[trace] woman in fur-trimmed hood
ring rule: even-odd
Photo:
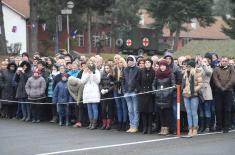
[[[198,114],[197,112],[198,108],[199,100],[198,94],[202,86],[202,77],[201,72],[200,70],[195,68],[195,64],[196,66],[195,60],[192,59],[187,62],[187,68],[183,76],[182,86],[183,90],[183,94],[185,107],[187,112],[187,115],[189,130],[188,136],[195,136],[197,135],[198,125]]]

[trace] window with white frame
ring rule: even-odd
[[[92,47],[96,47],[96,45],[100,38],[101,37],[97,35],[93,35],[92,38]]]
[[[111,48],[112,46],[112,40],[111,36],[107,36],[105,39],[105,47],[107,47]]]
[[[79,34],[78,36],[77,34],[78,46],[79,47],[84,47],[84,35],[83,34]]]

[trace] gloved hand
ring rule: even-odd
[[[106,92],[106,90],[104,89],[103,90],[102,88],[101,93],[103,96]]]
[[[105,89],[105,94],[108,93],[108,89]]]

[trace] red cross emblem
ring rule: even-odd
[[[126,45],[129,46],[133,45],[132,44],[132,40],[131,39],[127,39],[126,41]]]
[[[144,39],[143,37],[143,46],[148,46],[149,44],[149,40],[146,36]]]

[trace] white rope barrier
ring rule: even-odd
[[[115,99],[128,97],[133,96],[141,95],[145,94],[152,93],[165,90],[171,89],[175,89],[176,87],[177,86],[173,86],[171,87],[163,88],[156,90],[144,92],[138,93],[136,93],[132,95],[127,95],[115,97],[107,98],[103,98],[99,100],[101,101],[107,100],[111,100]],[[53,104],[55,103],[50,103],[46,102],[42,103],[29,101],[25,101],[23,102],[19,101],[5,100],[1,100],[0,98],[0,102],[5,102],[4,104],[16,103],[25,104],[43,104],[41,105],[48,104]],[[65,103],[57,103],[60,104],[77,104],[78,102],[67,102]],[[78,103],[84,102],[82,101],[78,101],[80,102]],[[90,99],[92,99],[91,97]]]

